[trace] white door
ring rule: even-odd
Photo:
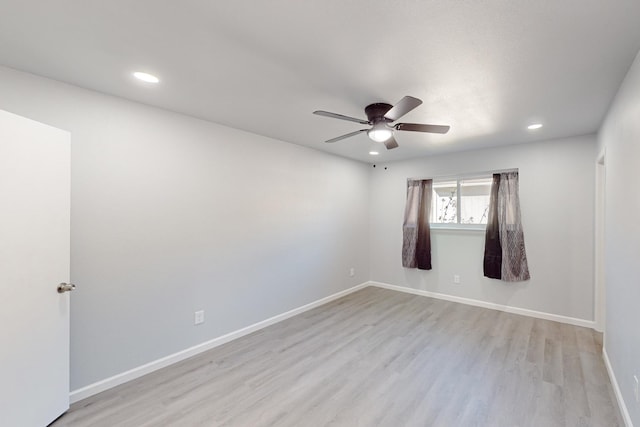
[[[70,249],[70,133],[0,110],[0,426],[44,427],[69,408],[69,293],[57,293],[58,283],[69,281]]]

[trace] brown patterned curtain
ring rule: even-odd
[[[530,275],[526,255],[519,200],[519,188],[518,171],[499,174],[494,174],[491,192],[489,212],[485,240],[484,267],[484,273],[486,277],[512,282],[518,282],[530,279]]]
[[[429,217],[430,215],[432,192],[432,180],[407,180],[407,199],[403,227],[402,265],[407,268],[416,268],[424,270],[431,270],[431,251]]]
[[[500,174],[493,174],[493,179],[491,189],[487,224],[485,238],[484,261],[484,276],[496,279],[501,279],[502,257],[502,248],[500,240],[498,217],[498,195],[500,183]]]

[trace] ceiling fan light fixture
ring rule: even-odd
[[[383,142],[389,139],[392,135],[392,130],[383,122],[379,122],[374,124],[372,128],[366,132],[370,139],[376,142]]]

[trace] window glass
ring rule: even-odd
[[[431,218],[431,223],[457,223],[457,218],[458,190],[457,181],[441,181],[433,183]]]
[[[465,178],[438,180],[433,180],[432,204],[430,222],[434,224],[445,224],[451,226],[459,226],[463,228],[468,225],[487,225],[492,179],[492,175]]]
[[[460,180],[460,217],[460,224],[487,224],[492,178],[477,178],[475,179],[468,179]]]

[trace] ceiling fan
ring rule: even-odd
[[[363,129],[327,140],[326,143],[331,143],[357,135],[363,132],[367,132],[368,137],[375,142],[383,142],[387,149],[391,149],[399,147],[394,137],[394,130],[446,134],[449,130],[451,126],[408,123],[403,123],[391,124],[423,103],[421,100],[410,96],[405,96],[394,106],[384,103],[376,103],[368,105],[364,110],[368,120],[364,120],[335,113],[319,110],[313,112],[313,114],[333,118],[350,121],[366,125],[371,125],[370,129]]]

